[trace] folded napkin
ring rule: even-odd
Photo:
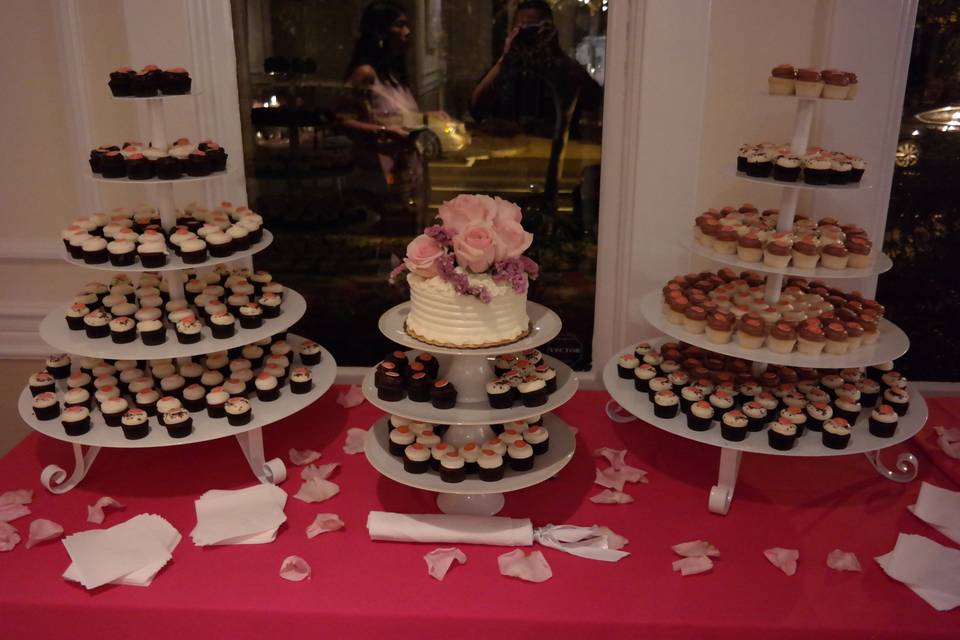
[[[278,528],[286,519],[284,509],[287,498],[286,492],[271,484],[260,484],[239,490],[209,490],[194,502],[198,523],[190,535],[196,546],[224,544],[259,544],[271,542],[275,539]]]
[[[159,515],[141,514],[111,528],[90,530],[70,535],[62,540],[72,561],[63,576],[69,580],[79,582],[89,590],[109,583],[142,586],[148,586],[155,576],[172,557],[172,552],[181,539],[181,535],[172,525]]]
[[[956,543],[960,544],[960,492],[952,491],[923,482],[915,504],[907,507],[912,513],[935,528]]]
[[[960,551],[943,546],[923,536],[900,533],[893,551],[874,559],[890,577],[904,583],[920,597],[937,610],[944,611],[960,606]]]

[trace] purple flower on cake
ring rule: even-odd
[[[539,268],[536,262],[525,256],[520,256],[497,261],[494,266],[494,274],[493,279],[498,282],[509,281],[513,290],[517,293],[521,294],[526,293],[528,286],[528,280],[537,278],[539,274]]]
[[[454,253],[459,265],[476,273],[486,272],[494,261],[497,250],[497,243],[491,225],[487,223],[477,223],[464,228],[453,240]]]
[[[423,234],[433,239],[439,244],[445,247],[449,247],[452,246],[452,238],[453,234],[443,226],[439,224],[426,227]]]
[[[434,239],[426,235],[420,235],[408,244],[406,257],[404,261],[405,266],[412,272],[425,278],[429,278],[438,274],[436,261],[447,252],[445,248]]]

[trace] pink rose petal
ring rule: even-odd
[[[597,533],[605,537],[608,549],[618,550],[622,549],[630,541],[625,537],[617,534],[607,527],[603,526],[597,526]]]
[[[31,522],[29,529],[28,539],[26,543],[26,548],[29,549],[37,544],[48,540],[57,539],[61,537],[64,531],[63,527],[58,523],[45,519],[40,518]]]
[[[955,459],[960,459],[960,429],[947,428],[940,426],[935,426],[934,429],[938,435],[937,442],[942,451],[948,456]]]
[[[515,550],[499,556],[498,563],[500,573],[505,576],[518,578],[523,580],[537,583],[546,581],[552,577],[552,571],[541,551],[534,551],[526,556],[521,548]]]
[[[341,488],[338,485],[330,481],[318,478],[312,478],[303,482],[298,492],[292,497],[308,503],[322,502],[338,494]]]
[[[343,448],[344,453],[353,454],[362,453],[364,450],[365,441],[367,434],[367,429],[351,428],[347,432],[345,444]]]
[[[704,540],[695,540],[674,545],[670,548],[678,555],[688,557],[706,556],[719,557],[720,553],[717,547]]]
[[[428,574],[439,581],[442,581],[455,560],[463,565],[467,560],[467,556],[457,548],[437,548],[425,555],[424,558],[428,567]]]
[[[625,483],[647,482],[646,477],[646,471],[632,467],[633,466],[625,465],[619,469],[615,469],[611,467],[596,470],[595,483],[607,488],[613,489],[617,491],[622,491]]]
[[[329,478],[337,467],[339,467],[339,463],[329,463],[322,465],[307,465],[301,472],[301,478],[305,481],[314,479],[325,480]]]
[[[317,515],[312,523],[306,529],[306,536],[311,539],[323,533],[335,531],[342,529],[345,525],[337,514],[323,513]]]
[[[826,561],[827,566],[832,569],[839,571],[853,571],[858,572],[862,570],[861,566],[855,554],[851,552],[846,552],[839,549],[835,549],[828,554]]]
[[[618,470],[625,466],[625,457],[627,453],[627,449],[617,450],[607,447],[602,447],[594,452],[594,457],[603,457],[608,461],[613,469]]]
[[[311,449],[299,450],[291,448],[288,453],[292,465],[299,466],[310,464],[321,457],[321,453]]]
[[[682,576],[694,575],[710,571],[714,566],[712,561],[709,557],[703,556],[697,556],[693,557],[687,557],[677,560],[672,563],[672,567],[674,571],[679,571]]]
[[[772,564],[780,569],[788,576],[792,576],[796,573],[799,554],[798,550],[778,548],[771,548],[763,552],[765,556]]]
[[[28,504],[32,503],[33,490],[25,489],[21,489],[19,490],[11,490],[0,494],[0,505],[17,504]]]
[[[91,523],[100,524],[104,522],[105,516],[104,509],[108,507],[119,509],[125,509],[124,505],[109,496],[104,496],[97,500],[94,505],[87,506],[88,512],[88,516],[87,521]]]
[[[358,406],[365,400],[360,386],[356,385],[352,385],[344,392],[339,392],[336,402],[341,406],[345,408],[352,408]]]
[[[292,555],[285,558],[282,562],[279,573],[280,577],[289,581],[298,582],[310,577],[311,573],[311,566],[301,557]]]
[[[25,505],[17,503],[1,504],[0,507],[0,522],[9,522],[16,519],[31,513],[31,510]]]
[[[598,504],[624,504],[633,502],[634,498],[630,495],[624,492],[608,489],[606,489],[601,492],[589,498],[591,502]]]
[[[21,538],[15,527],[6,522],[0,521],[0,552],[10,551],[20,542]]]

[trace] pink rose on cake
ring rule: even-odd
[[[426,235],[420,235],[408,244],[407,253],[404,264],[411,272],[425,278],[430,278],[438,274],[436,262],[445,252],[444,248],[432,238]]]
[[[449,233],[454,236],[460,234],[469,226],[477,224],[491,222],[497,217],[498,209],[497,202],[489,196],[475,195],[460,195],[453,199],[443,202],[439,208],[438,216]]]
[[[465,228],[453,238],[453,247],[457,262],[462,268],[468,269],[476,273],[483,273],[489,269],[496,257],[497,249],[497,240],[490,223],[478,223]]]
[[[492,226],[496,237],[496,261],[519,257],[532,245],[533,235],[525,231],[519,221],[501,219],[497,219]]]

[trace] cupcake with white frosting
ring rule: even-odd
[[[307,393],[313,388],[312,374],[310,369],[306,367],[298,367],[291,370],[289,378],[290,386],[291,391],[296,394],[302,394]]]
[[[176,323],[176,332],[178,340],[181,344],[193,344],[199,342],[202,337],[202,325],[196,317],[191,315],[184,318]]]
[[[248,424],[252,417],[252,409],[248,400],[243,397],[230,397],[226,403],[225,410],[230,426],[242,426]]]
[[[633,376],[633,370],[640,365],[640,362],[636,356],[632,353],[620,355],[617,365],[618,376],[623,379],[631,379]]]
[[[533,468],[534,460],[534,455],[533,448],[526,442],[522,438],[515,441],[508,446],[507,453],[510,466],[514,471],[528,471]]]
[[[222,418],[226,416],[225,406],[230,397],[229,393],[220,385],[211,389],[206,395],[207,414],[211,418]]]
[[[483,481],[490,482],[502,480],[505,466],[502,454],[489,448],[485,448],[481,450],[480,456],[477,461],[479,478]]]
[[[131,440],[141,439],[147,436],[149,432],[149,418],[147,412],[142,409],[134,407],[129,409],[122,415],[120,423],[125,438]]]
[[[789,420],[781,418],[770,423],[768,430],[768,441],[771,448],[784,451],[789,450],[793,447],[799,434],[796,425]]]
[[[735,409],[724,412],[721,421],[721,435],[723,439],[731,441],[743,441],[747,436],[749,420],[741,410]]]
[[[90,430],[90,411],[84,406],[77,405],[68,407],[61,413],[61,423],[66,434],[70,436],[77,436],[85,434]]]
[[[748,431],[761,431],[768,418],[768,412],[761,402],[755,401],[748,401],[742,405],[742,410],[748,421]]]
[[[679,409],[679,397],[670,389],[665,389],[656,393],[654,399],[654,412],[657,417],[667,419],[676,417]]]
[[[450,450],[443,455],[440,460],[440,474],[442,482],[453,483],[457,483],[462,482],[465,478],[465,462],[463,458],[457,450]]]
[[[459,449],[459,452],[464,461],[464,472],[469,475],[477,473],[479,469],[478,463],[481,453],[480,447],[474,442],[469,442]]]
[[[549,449],[549,434],[548,430],[542,427],[534,426],[530,426],[523,435],[523,439],[532,447],[535,455],[544,455]]]
[[[651,380],[657,376],[657,371],[655,367],[644,362],[633,371],[634,381],[634,386],[637,391],[644,393],[649,393],[649,385]]]
[[[869,420],[869,430],[871,434],[877,437],[886,438],[892,437],[896,431],[899,417],[894,408],[886,404],[880,404],[871,412]]]
[[[892,387],[886,389],[883,394],[883,404],[887,404],[894,409],[898,416],[903,416],[907,414],[909,407],[909,393],[904,389]]]
[[[32,402],[32,407],[34,414],[38,420],[44,421],[54,419],[60,416],[60,407],[56,393],[48,391],[40,393],[33,397]]]
[[[408,426],[399,426],[392,430],[389,435],[389,450],[391,454],[397,457],[402,457],[405,448],[416,441],[416,436]]]
[[[850,423],[845,419],[838,417],[834,417],[823,422],[822,437],[822,441],[825,446],[832,449],[845,449],[849,443],[851,435]]]
[[[403,456],[404,464],[404,470],[409,473],[416,474],[421,474],[426,472],[429,467],[431,457],[431,453],[430,449],[422,444],[416,442],[405,447]]]
[[[438,471],[440,468],[440,461],[445,454],[451,451],[457,451],[456,447],[452,447],[448,444],[442,442],[430,449],[431,455],[430,465],[433,470]]]
[[[701,400],[692,404],[687,414],[687,425],[691,430],[698,431],[705,431],[710,428],[715,412],[714,407],[707,401]]]

